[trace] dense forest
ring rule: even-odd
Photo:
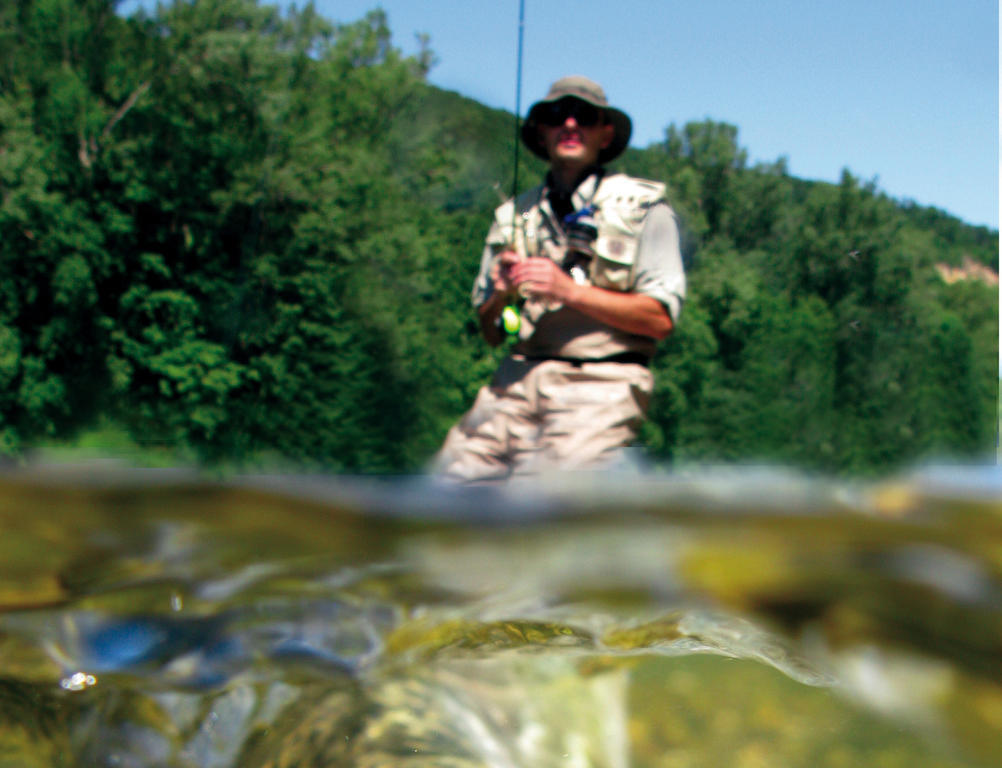
[[[17,458],[43,440],[69,439],[104,422],[122,426],[141,444],[192,452],[205,462],[295,461],[336,471],[395,472],[420,470],[493,370],[499,356],[479,339],[468,295],[491,211],[513,176],[513,116],[427,84],[432,50],[407,58],[392,46],[387,18],[378,10],[350,24],[322,19],[311,7],[285,11],[250,0],[186,0],[123,18],[112,0],[10,0],[0,10],[0,455]],[[892,199],[846,171],[837,185],[792,178],[783,160],[750,166],[734,125],[706,120],[676,125],[666,113],[665,141],[621,156],[617,169],[666,182],[683,226],[690,289],[680,325],[654,360],[658,390],[643,440],[655,462],[766,460],[837,473],[880,472],[929,457],[981,457],[994,450],[997,423],[998,291],[983,279],[944,280],[945,268],[998,267],[998,231],[966,225],[942,211]],[[519,177],[533,184],[544,169],[523,152]]]

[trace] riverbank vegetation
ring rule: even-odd
[[[0,454],[15,458],[46,441],[69,439],[111,423],[140,445],[237,464],[269,457],[351,472],[410,472],[423,466],[498,361],[478,337],[468,297],[490,212],[512,177],[512,117],[426,83],[432,50],[405,58],[391,44],[389,21],[380,11],[347,23],[320,18],[310,6],[285,11],[250,0],[193,0],[122,18],[111,0],[19,0],[0,9]],[[794,179],[783,161],[750,165],[735,126],[710,120],[686,122],[665,110],[665,141],[626,152],[616,169],[665,181],[683,225],[690,292],[681,323],[654,360],[658,389],[643,440],[655,461],[766,459],[840,474],[881,471],[929,457],[978,458],[994,449],[997,422],[998,346],[997,231],[965,224],[941,211],[890,198],[847,170],[836,184]],[[520,179],[536,180],[543,167],[523,152]]]

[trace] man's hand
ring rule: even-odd
[[[515,259],[508,268],[509,279],[519,291],[547,301],[568,302],[579,287],[569,275],[550,259],[539,257],[521,260]]]
[[[521,261],[521,257],[514,251],[507,250],[500,253],[491,266],[490,277],[493,283],[494,290],[495,294],[509,294],[515,291],[516,286],[511,277],[511,270],[513,266]]]

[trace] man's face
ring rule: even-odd
[[[615,128],[607,123],[601,110],[581,100],[568,97],[547,106],[538,117],[540,138],[552,164],[587,167],[596,164],[601,150],[608,146],[614,138]]]

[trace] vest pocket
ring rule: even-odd
[[[594,286],[620,291],[628,291],[632,286],[633,263],[635,259],[636,241],[630,236],[600,235],[595,244],[596,257],[592,260],[591,271],[591,281]]]

